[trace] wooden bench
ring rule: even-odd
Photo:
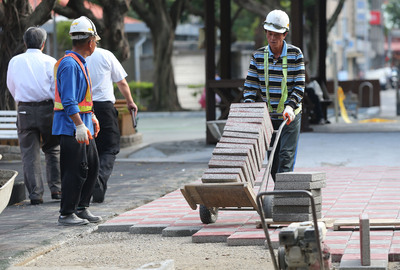
[[[264,166],[263,165],[272,137],[274,131],[265,102],[260,103],[232,103],[226,124],[222,135],[214,150],[208,165],[209,169],[205,171],[202,177],[202,183],[197,183],[185,185],[181,190],[184,197],[192,209],[196,210],[198,204],[209,209],[219,208],[227,210],[241,209],[244,210],[257,210],[256,193],[255,189],[257,177]],[[202,207],[200,207],[200,217],[202,217]]]
[[[18,145],[18,136],[16,123],[17,119],[17,111],[7,110],[0,110],[0,144],[3,145]]]

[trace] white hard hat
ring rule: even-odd
[[[69,34],[71,35],[71,39],[85,39],[89,37],[90,36],[95,36],[96,40],[100,40],[100,38],[97,33],[96,28],[94,24],[90,19],[85,16],[81,16],[73,21],[71,24]],[[77,35],[72,35],[75,33],[80,33]]]
[[[280,33],[285,33],[283,32],[289,31],[289,18],[287,14],[283,11],[281,10],[272,10],[267,16],[264,22],[264,29],[266,30],[275,32]]]

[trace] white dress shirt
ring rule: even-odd
[[[88,56],[85,60],[87,61],[89,73],[91,78],[92,83],[92,87],[93,93],[92,92],[93,101],[110,101],[115,104],[114,88],[113,85],[114,82],[118,82],[124,79],[127,75],[124,69],[118,60],[113,53],[107,50],[97,47],[91,56]]]
[[[9,62],[7,74],[7,86],[11,94],[16,102],[38,102],[51,99],[54,100],[55,91],[54,76],[54,66],[57,61],[56,59],[43,53],[40,49],[27,49],[27,52],[14,56]]]

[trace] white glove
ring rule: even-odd
[[[288,105],[289,106],[286,106],[284,110],[283,115],[284,120],[288,119],[287,121],[287,125],[288,125],[295,119],[295,115],[294,111],[292,107]]]
[[[76,132],[75,137],[79,144],[80,143],[86,143],[86,145],[89,145],[89,139],[93,139],[92,135],[91,134],[89,129],[88,129],[83,123],[77,126],[76,127]]]

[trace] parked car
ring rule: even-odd
[[[384,68],[377,69],[373,70],[370,70],[366,71],[365,75],[365,79],[372,80],[379,80],[380,86],[381,86],[381,90],[385,90],[391,87],[390,80],[392,71],[390,67],[386,67]]]

